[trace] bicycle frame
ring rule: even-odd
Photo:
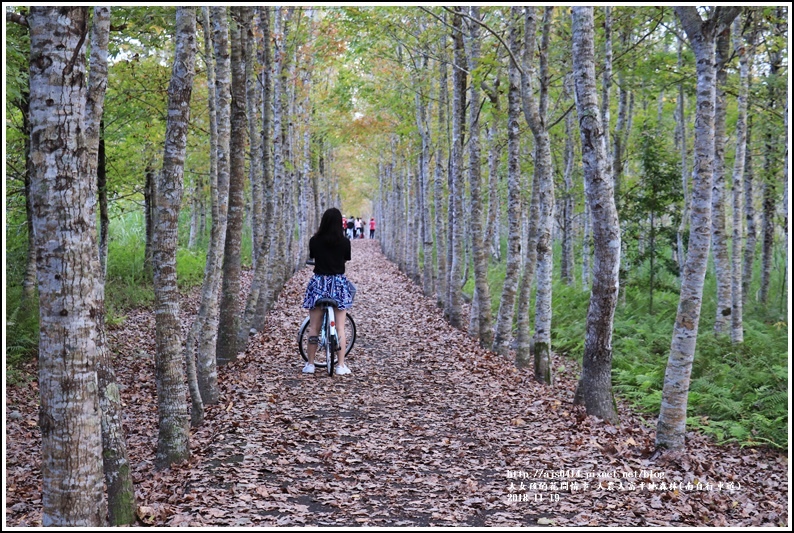
[[[324,317],[323,324],[321,329],[325,331],[327,372],[332,377],[334,373],[334,368],[337,361],[336,352],[340,349],[339,345],[338,334],[335,321],[335,308],[329,305],[324,305]]]

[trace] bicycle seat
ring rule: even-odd
[[[337,309],[338,305],[338,304],[336,300],[329,298],[320,298],[315,302],[315,306],[324,306],[329,305]]]

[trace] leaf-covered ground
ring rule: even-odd
[[[447,325],[435,305],[381,254],[377,241],[355,241],[347,275],[359,287],[353,312],[359,334],[348,360],[351,376],[303,375],[295,335],[306,313],[300,306],[310,270],[302,269],[288,282],[265,326],[238,360],[220,369],[221,404],[208,407],[205,424],[191,433],[192,460],[160,472],[153,467],[157,436],[153,357],[153,317],[150,311],[129,312],[124,325],[108,333],[125,404],[125,426],[136,486],[140,525],[165,526],[655,526],[784,526],[788,524],[788,457],[772,451],[715,446],[699,435],[689,434],[686,453],[654,453],[653,424],[622,406],[619,428],[588,417],[571,403],[578,373],[571,360],[555,357],[556,381],[554,389],[533,382],[530,371],[517,371],[510,362],[480,348],[466,334]],[[40,441],[36,417],[37,388],[34,382],[6,389],[6,526],[40,526],[41,519]],[[194,295],[183,303],[184,327],[190,325],[197,301]]]

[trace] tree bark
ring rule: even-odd
[[[537,178],[539,215],[537,222],[536,238],[528,243],[528,249],[536,245],[537,279],[534,344],[534,375],[536,380],[548,384],[554,384],[551,372],[551,313],[553,255],[552,246],[552,227],[554,219],[554,194],[553,173],[549,133],[546,126],[547,97],[548,93],[547,53],[553,7],[546,7],[544,13],[541,45],[539,49],[539,62],[540,68],[538,76],[539,96],[537,102],[533,95],[535,71],[530,55],[535,53],[535,38],[536,26],[534,7],[527,7],[526,11],[525,26],[525,40],[522,82],[523,106],[525,118],[532,131],[535,143],[535,170]]]
[[[445,203],[444,185],[445,177],[444,166],[446,137],[444,133],[447,123],[446,115],[447,97],[448,92],[447,85],[447,62],[442,59],[439,63],[439,93],[437,115],[438,113],[438,130],[436,148],[434,176],[434,197],[435,209],[434,218],[435,234],[436,272],[437,278],[435,283],[437,307],[446,309],[447,285],[446,281],[448,264],[446,260],[446,250],[448,239],[443,207]],[[443,53],[443,36],[442,41],[439,45],[441,49],[438,53]]]
[[[150,160],[147,164],[145,171],[144,198],[145,244],[144,267],[148,276],[152,274],[153,240],[155,222],[154,221],[156,206],[156,186],[157,178],[156,171],[154,167],[154,161]]]
[[[262,131],[261,135],[264,224],[262,235],[263,245],[257,260],[265,263],[260,272],[255,274],[254,282],[259,284],[259,293],[253,300],[247,303],[246,320],[249,330],[261,331],[264,326],[265,315],[269,306],[268,298],[267,275],[269,268],[270,248],[274,246],[273,239],[273,217],[275,212],[273,182],[272,150],[273,138],[271,119],[273,102],[272,93],[272,72],[273,66],[271,48],[271,6],[260,6],[259,26],[261,33],[261,44],[259,51],[261,70],[262,100]],[[248,308],[253,306],[249,314]]]
[[[501,149],[501,142],[499,138],[499,125],[502,118],[500,109],[499,92],[499,79],[497,75],[492,88],[483,83],[491,104],[491,112],[492,118],[489,125],[487,138],[488,148],[488,168],[489,172],[488,185],[488,206],[485,243],[489,250],[491,260],[497,262],[501,260],[501,200],[499,192],[499,168]]]
[[[680,448],[684,446],[688,393],[701,309],[703,288],[710,242],[711,214],[711,194],[714,152],[714,106],[716,86],[715,73],[715,38],[725,24],[730,24],[741,9],[736,7],[717,7],[711,19],[703,21],[695,7],[674,7],[675,11],[681,22],[695,53],[697,64],[697,98],[695,128],[695,150],[689,245],[669,358],[665,375],[661,407],[658,421],[656,442],[657,446],[669,448]]]
[[[593,7],[573,7],[572,15],[573,65],[577,112],[579,119],[585,192],[592,216],[594,247],[593,284],[587,318],[582,374],[575,395],[575,403],[584,405],[588,414],[607,420],[613,424],[618,422],[611,385],[612,337],[614,313],[617,304],[621,242],[619,223],[614,199],[613,182],[607,170],[607,157],[605,135],[598,106],[595,78]]]
[[[157,187],[157,205],[155,222],[153,263],[154,271],[156,354],[155,358],[158,405],[159,431],[155,466],[162,469],[190,457],[186,378],[181,357],[182,341],[176,268],[178,218],[181,205],[183,177],[195,59],[195,8],[178,7],[176,15],[176,47],[172,75],[168,91],[168,116],[163,157],[163,167]]]
[[[86,92],[85,85],[85,40],[88,29],[88,12],[86,7],[32,6],[28,18],[30,33],[30,120],[32,169],[30,187],[39,298],[39,424],[41,431],[42,477],[42,525],[46,527],[105,527],[107,510],[103,476],[101,416],[98,391],[99,331],[103,306],[96,236],[96,200],[83,129]]]
[[[746,149],[744,167],[743,180],[745,227],[746,238],[744,245],[742,275],[742,289],[743,305],[747,305],[750,288],[753,277],[754,260],[757,246],[757,236],[755,206],[753,155],[751,149]],[[752,131],[752,115],[749,114],[747,124],[747,144],[751,147]]]
[[[243,224],[245,176],[245,150],[247,139],[246,94],[246,81],[244,56],[250,19],[244,17],[245,8],[233,5],[231,12],[233,23],[231,29],[231,75],[230,164],[228,213],[223,263],[218,340],[216,351],[217,364],[221,366],[235,359],[240,347],[237,342],[240,325],[240,304],[239,300],[240,284],[242,236]]]
[[[717,307],[714,328],[715,335],[728,334],[730,329],[732,308],[731,281],[731,263],[728,250],[725,208],[725,150],[726,138],[725,125],[727,110],[726,94],[724,88],[727,79],[726,64],[729,59],[730,41],[730,25],[726,27],[716,38],[716,91],[714,129],[714,157],[712,199],[712,250],[717,286]]]
[[[494,343],[494,351],[503,356],[508,356],[511,341],[516,293],[520,266],[521,222],[520,172],[519,161],[520,137],[519,119],[521,103],[520,89],[521,85],[519,66],[512,60],[508,68],[508,153],[507,157],[508,167],[508,207],[507,211],[508,225],[507,261],[505,279],[495,328]],[[512,51],[519,49],[519,33],[520,15],[515,11],[510,28],[509,45]]]
[[[689,178],[685,105],[685,99],[684,84],[682,80],[678,87],[678,98],[676,110],[676,137],[678,144],[681,162],[681,178],[684,201],[683,206],[683,211],[680,224],[677,233],[677,255],[679,270],[679,278],[683,278],[684,269],[686,258],[686,250],[684,242],[684,236],[689,224],[689,204],[690,200],[689,187]],[[678,66],[679,70],[683,68],[683,48],[684,40],[679,38],[677,48]]]
[[[471,197],[471,224],[472,246],[477,313],[477,334],[481,347],[490,348],[493,343],[493,337],[490,290],[488,284],[488,259],[483,222],[483,202],[482,195],[480,129],[479,120],[480,112],[479,105],[480,101],[479,84],[474,79],[470,85],[469,128],[470,132],[469,145],[469,173]],[[480,63],[480,26],[473,22],[470,26],[470,54],[468,64],[469,72],[474,73]],[[472,18],[479,20],[479,8],[471,5],[470,14]]]
[[[106,348],[104,318],[104,283],[107,271],[108,227],[109,223],[107,197],[103,114],[107,80],[107,60],[110,23],[110,7],[95,7],[91,35],[90,73],[88,85],[85,125],[90,181],[96,180],[99,209],[99,249],[100,281],[97,288],[100,293],[97,335],[98,358],[97,369],[99,384],[99,400],[102,417],[103,467],[107,491],[109,524],[115,526],[135,523],[135,496],[122,421],[122,405],[110,354]]]
[[[448,294],[445,311],[445,315],[452,326],[461,329],[465,326],[461,311],[462,301],[461,279],[464,266],[463,202],[464,190],[463,167],[463,147],[466,77],[464,71],[466,63],[462,29],[463,7],[457,7],[453,19],[453,32],[452,36],[454,45],[453,72],[452,139],[452,154],[450,162],[450,178],[452,185],[450,190],[452,213],[450,227],[452,254],[447,282]]]
[[[761,279],[758,299],[762,306],[767,307],[772,268],[775,227],[776,203],[775,195],[777,188],[780,154],[778,149],[777,134],[768,122],[765,127],[764,167],[763,171],[762,196],[762,226]],[[782,65],[783,54],[780,50],[770,52],[768,79],[768,108],[779,112],[780,105],[777,85],[779,73]]]
[[[260,112],[262,105],[262,87],[258,80],[258,72],[255,64],[258,47],[254,22],[258,8],[245,8],[243,20],[246,33],[245,44],[246,109],[248,125],[248,136],[250,147],[249,181],[251,190],[252,260],[252,269],[256,269],[264,241],[265,213],[264,186],[262,172],[262,167],[258,162],[263,160],[262,140],[260,133]]]
[[[214,7],[210,8],[215,62],[215,107],[217,128],[217,212],[213,208],[212,240],[208,254],[209,269],[205,268],[205,275],[209,272],[210,277],[207,295],[206,318],[200,333],[197,356],[197,381],[202,403],[207,406],[217,403],[219,394],[217,383],[217,351],[219,320],[219,293],[221,288],[223,252],[225,248],[228,221],[230,178],[230,139],[231,107],[229,33],[228,15],[226,7]],[[199,422],[196,416],[192,416],[192,424],[196,426]]]
[[[731,249],[732,256],[731,289],[732,298],[731,325],[731,339],[733,343],[743,343],[743,308],[742,275],[743,202],[743,188],[742,184],[747,143],[747,108],[749,89],[749,77],[754,46],[752,33],[748,39],[747,48],[742,44],[741,20],[738,16],[735,22],[735,38],[734,51],[739,56],[740,66],[740,77],[737,101],[736,143],[732,181],[733,216],[732,220],[733,226]]]
[[[570,112],[566,115],[565,126],[564,168],[563,173],[564,192],[562,214],[562,236],[560,270],[560,277],[568,286],[572,286],[574,282],[574,254],[573,250],[574,232],[574,216],[575,202],[573,192],[573,178],[575,161],[574,136],[574,113]],[[571,75],[565,75],[565,96],[570,99],[573,95],[573,79]]]

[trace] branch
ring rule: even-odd
[[[514,56],[512,51],[507,45],[504,41],[501,36],[481,21],[472,17],[464,12],[457,12],[453,11],[446,7],[444,9],[453,13],[456,13],[474,22],[484,28],[498,39],[508,52],[512,60],[521,74],[523,74],[523,69],[522,71],[521,65]]]
[[[30,27],[29,26],[26,16],[16,13],[7,11],[6,14],[6,22],[13,22],[21,25],[26,27]]]

